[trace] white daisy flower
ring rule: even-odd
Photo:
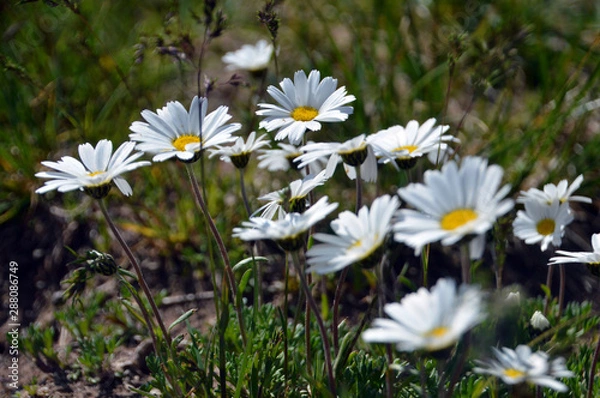
[[[562,203],[567,202],[573,202],[573,201],[585,203],[592,203],[591,199],[583,196],[573,195],[573,194],[580,186],[583,181],[583,175],[579,175],[569,187],[568,180],[561,180],[558,185],[550,184],[544,185],[543,191],[536,188],[532,188],[527,191],[521,191],[520,195],[517,199],[517,203],[524,203],[528,200],[536,200],[546,204],[550,204],[555,201],[558,201]]]
[[[78,151],[81,161],[69,156],[62,157],[58,162],[48,161],[40,162],[45,166],[56,171],[40,172],[35,174],[37,178],[51,179],[45,182],[44,186],[36,190],[36,193],[41,194],[54,190],[61,192],[66,192],[78,189],[83,191],[98,199],[107,195],[112,181],[124,195],[128,196],[132,195],[132,187],[119,175],[146,165],[152,164],[148,161],[135,161],[143,155],[143,151],[131,154],[137,144],[133,142],[125,142],[112,154],[113,145],[111,141],[104,139],[98,142],[95,148],[89,143],[79,145]]]
[[[307,204],[307,197],[310,192],[317,187],[323,185],[329,178],[325,170],[315,174],[311,174],[301,179],[295,180],[287,187],[277,191],[269,193],[258,198],[258,200],[264,201],[268,201],[268,203],[260,207],[254,214],[262,213],[259,217],[273,219],[277,214],[279,218],[290,212],[303,212]]]
[[[294,212],[285,214],[284,218],[277,220],[272,220],[259,217],[251,217],[250,220],[242,223],[242,227],[237,227],[233,229],[233,236],[245,241],[251,241],[268,239],[277,242],[285,251],[292,251],[300,249],[304,243],[304,236],[305,232],[318,222],[323,219],[338,207],[338,203],[328,203],[328,196],[324,196],[312,206],[303,213],[298,213]]]
[[[256,111],[257,116],[267,116],[258,126],[269,131],[279,130],[274,139],[281,140],[287,138],[291,144],[297,145],[301,142],[307,129],[313,131],[321,130],[321,122],[337,122],[346,120],[353,110],[352,106],[344,106],[356,99],[353,95],[347,95],[345,87],[337,88],[337,79],[327,77],[321,80],[319,71],[312,70],[307,78],[304,71],[296,71],[293,83],[289,78],[285,78],[280,84],[283,91],[273,86],[268,86],[267,91],[279,105],[263,103],[257,105],[262,108]]]
[[[378,253],[382,251],[383,245],[386,237],[391,228],[391,220],[399,205],[399,199],[385,195],[374,200],[370,209],[364,205],[357,214],[349,211],[340,212],[339,217],[330,223],[335,235],[316,233],[313,236],[315,240],[320,242],[311,247],[306,254],[307,262],[310,266],[306,271],[321,274],[336,272],[354,263],[360,262],[366,266],[375,265],[379,258]]]
[[[424,175],[424,183],[414,183],[398,190],[400,197],[407,203],[418,210],[402,209],[398,213],[399,219],[393,227],[395,240],[407,244],[415,249],[415,255],[419,254],[424,245],[440,240],[443,245],[452,245],[466,236],[472,235],[476,236],[471,245],[471,258],[478,258],[482,255],[484,234],[491,228],[496,219],[511,210],[514,204],[512,199],[503,199],[511,189],[508,184],[500,188],[503,171],[499,165],[488,165],[487,160],[479,157],[465,157],[460,167],[453,161],[446,163],[441,170],[427,170]]]
[[[293,162],[293,159],[302,154],[298,146],[282,143],[277,143],[279,149],[274,149],[260,150],[257,152],[261,153],[258,157],[259,162],[258,167],[262,169],[266,169],[269,171],[286,171],[290,169],[290,167],[297,168]]]
[[[254,45],[246,44],[236,51],[226,53],[222,58],[222,61],[227,64],[226,69],[229,70],[246,70],[252,72],[260,71],[267,68],[273,53],[273,45],[265,40],[260,40]]]
[[[327,170],[332,175],[338,163],[343,160],[347,175],[353,180],[357,177],[355,167],[360,166],[361,174],[361,178],[368,182],[374,182],[377,178],[377,161],[372,147],[367,143],[364,133],[354,138],[343,143],[309,143],[301,147],[302,154],[293,160],[298,163],[297,167],[301,168],[312,163],[317,160],[329,157]]]
[[[525,210],[518,210],[517,216],[513,222],[513,227],[515,236],[523,240],[527,244],[533,244],[540,243],[542,251],[545,251],[550,243],[555,247],[559,247],[565,231],[565,227],[573,221],[573,217],[569,208],[568,202],[560,203],[557,199],[549,205],[544,202],[540,202],[536,200],[529,200],[524,203]]]
[[[238,137],[233,145],[227,147],[219,146],[215,149],[209,151],[211,152],[210,157],[219,155],[221,160],[228,163],[233,163],[238,168],[245,168],[249,160],[251,154],[258,149],[266,146],[270,146],[269,142],[266,138],[266,134],[261,135],[260,137],[256,138],[256,132],[252,131],[245,142],[242,137]]]
[[[153,161],[157,162],[166,160],[174,157],[185,162],[192,162],[199,159],[202,150],[235,141],[236,137],[230,135],[241,128],[241,124],[237,123],[225,124],[232,117],[227,113],[229,107],[221,106],[214,111],[206,115],[208,100],[195,96],[192,101],[189,112],[178,101],[168,102],[162,109],[158,109],[156,113],[145,109],[141,114],[146,122],[134,121],[129,129],[134,133],[130,135],[130,139],[138,142],[137,149],[154,154]],[[202,131],[200,131],[200,118],[202,118]]]
[[[591,243],[593,252],[572,252],[560,250],[555,251],[558,256],[551,257],[548,265],[550,265],[573,263],[579,263],[586,264],[592,273],[598,276],[600,275],[600,253],[600,233],[592,234]]]
[[[505,383],[511,385],[523,383],[528,383],[544,387],[547,387],[560,392],[564,392],[568,391],[568,387],[564,384],[555,378],[571,377],[575,374],[566,368],[564,358],[557,358],[550,361],[547,352],[539,351],[533,353],[530,347],[526,345],[518,345],[515,350],[505,347],[500,350],[492,347],[496,359],[486,361],[476,361],[480,366],[474,368],[473,371],[482,374],[489,374],[499,378]]]
[[[374,148],[376,157],[380,158],[380,163],[392,163],[395,167],[408,168],[414,166],[416,160],[422,156],[433,152],[438,153],[442,156],[446,151],[448,147],[447,142],[460,142],[457,138],[450,135],[443,135],[450,128],[447,125],[435,126],[436,120],[431,118],[421,125],[415,120],[410,121],[405,127],[397,125],[381,131],[368,137],[368,141]]]
[[[258,150],[262,154],[258,156],[259,163],[257,167],[271,171],[286,171],[291,168],[300,170],[301,173],[305,174],[305,168],[299,168],[295,162],[295,159],[303,153],[300,148],[294,145],[282,143],[277,144],[280,149]],[[310,170],[312,174],[320,172],[322,170],[326,167],[328,161],[327,157],[321,157],[311,163]]]
[[[392,303],[384,305],[384,312],[392,319],[378,318],[374,320],[373,327],[363,332],[362,337],[365,342],[396,344],[397,350],[402,351],[424,350],[429,352],[443,350],[455,344],[463,334],[485,319],[482,307],[482,292],[478,287],[471,285],[462,285],[458,290],[453,279],[440,279],[430,291],[422,287],[417,292],[406,295],[399,303]]]

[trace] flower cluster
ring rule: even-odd
[[[361,134],[341,142],[306,141],[306,133],[320,131],[325,123],[343,122],[354,112],[351,103],[357,99],[332,77],[321,79],[320,71],[297,71],[292,79],[284,78],[277,87],[269,86],[266,91],[278,104],[259,103],[256,115],[263,117],[258,128],[275,133],[277,145],[273,150],[268,135],[252,131],[246,138],[233,135],[243,127],[232,120],[228,107],[220,106],[209,113],[207,98],[194,97],[188,110],[180,102],[172,101],[156,111],[141,111],[142,121],[133,121],[129,140],[112,153],[112,142],[103,139],[94,147],[90,144],[79,145],[79,160],[66,156],[57,162],[42,162],[49,170],[35,175],[48,180],[37,192],[81,190],[98,199],[105,197],[112,184],[129,197],[133,190],[121,175],[151,163],[137,160],[147,152],[155,163],[174,159],[190,165],[205,154],[204,150],[239,169],[243,176],[253,152],[258,152],[258,167],[271,172],[280,171],[301,172],[300,176],[283,188],[255,198],[267,203],[253,210],[246,200],[242,177],[242,192],[249,218],[233,229],[232,236],[244,241],[272,240],[287,252],[296,254],[304,249],[308,272],[323,275],[353,269],[368,272],[377,265],[383,270],[391,246],[403,244],[414,250],[414,256],[422,255],[426,246],[438,243],[446,247],[461,244],[468,248],[471,260],[482,258],[490,231],[499,218],[510,214],[515,202],[509,197],[510,185],[503,183],[504,169],[479,156],[458,157],[450,145],[460,140],[447,133],[451,127],[429,119],[422,123],[412,119],[404,126],[396,125],[372,134]],[[459,286],[452,278],[441,278],[430,290],[420,287],[397,302],[381,304],[382,313],[362,335],[364,342],[394,344],[397,350],[439,354],[455,347],[462,337],[485,319],[484,291],[479,287],[470,285],[463,272],[463,284]],[[575,201],[590,203],[590,198],[572,195],[584,179],[580,175],[570,186],[565,179],[557,185],[549,184],[540,190],[534,188],[522,193],[516,201],[525,207],[515,214],[514,235],[530,244],[540,243],[541,250],[560,245],[566,227],[574,218],[568,203]],[[520,345],[514,350],[508,348],[494,349],[496,359],[480,363],[475,372],[497,376],[507,384],[531,383],[561,391],[567,388],[556,378],[573,376],[560,358],[550,361],[546,353]],[[362,181],[376,184],[381,169],[387,167],[396,172],[413,167],[425,156],[437,167],[425,171],[421,180],[399,188],[393,194],[382,194],[362,206]],[[355,211],[344,209],[326,226],[334,233],[314,232],[316,226],[341,206],[324,195],[316,199],[319,189],[330,183],[340,162],[348,177],[357,183]],[[256,48],[248,46],[222,57],[230,69],[264,70],[272,56],[273,46],[260,41]],[[558,251],[549,264],[575,263],[600,264],[600,233],[592,237],[593,253]],[[546,329],[549,322],[536,313],[530,322],[536,329]],[[101,272],[114,272],[111,267],[97,268]],[[312,234],[311,242],[306,239],[310,230]],[[232,285],[235,276],[227,277]]]

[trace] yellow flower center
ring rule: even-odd
[[[549,235],[553,233],[555,229],[555,221],[552,219],[544,219],[540,221],[539,221],[536,226],[537,232],[542,235]]]
[[[98,175],[106,173],[103,171],[96,171],[88,173],[89,178],[90,177],[93,177]]]
[[[425,337],[441,338],[442,337],[449,332],[449,328],[444,326],[440,326],[428,331],[425,335]]]
[[[525,374],[524,372],[513,368],[508,368],[510,369],[506,369],[503,371],[504,375],[505,375],[510,378],[519,378],[524,376]]]
[[[186,144],[187,145],[193,143],[200,143],[200,139],[198,136],[192,135],[182,135],[174,140],[173,142],[173,146],[179,151],[185,151]]]
[[[442,217],[441,221],[441,225],[442,229],[447,230],[453,230],[458,228],[473,220],[477,219],[477,213],[470,209],[458,209],[448,213]]]
[[[394,149],[393,151],[396,152],[406,150],[410,153],[414,152],[417,148],[418,150],[418,146],[414,145],[404,145],[406,146],[401,146]]]
[[[291,116],[294,120],[299,121],[310,121],[314,119],[318,114],[318,110],[312,107],[306,106],[296,107],[291,113]]]

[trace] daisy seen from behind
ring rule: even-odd
[[[555,247],[560,247],[562,240],[565,231],[565,227],[573,221],[573,217],[570,210],[568,202],[561,203],[559,200],[555,200],[550,204],[533,199],[524,201],[524,206],[525,210],[519,210],[513,224],[514,235],[528,244],[535,244],[539,243],[542,251],[546,250],[550,243]]]
[[[281,90],[273,86],[268,86],[267,91],[278,104],[259,103],[260,110],[255,111],[257,115],[267,117],[259,123],[259,127],[265,129],[269,132],[277,130],[275,140],[282,140],[287,138],[290,144],[297,145],[302,142],[306,130],[317,131],[321,129],[321,122],[336,122],[345,121],[353,112],[353,108],[346,105],[356,99],[353,95],[347,95],[346,87],[337,88],[337,79],[326,77],[321,81],[319,70],[312,70],[307,78],[305,71],[299,70],[294,75],[294,81],[286,77],[280,84]]]
[[[354,180],[356,177],[356,168],[359,167],[362,179],[368,182],[374,182],[377,178],[377,161],[372,147],[367,141],[364,134],[358,136],[342,143],[308,143],[300,148],[302,154],[295,159],[300,169],[320,159],[329,158],[327,169],[329,174],[333,174],[338,163],[342,160],[346,172],[349,178]]]
[[[130,136],[130,140],[138,142],[137,149],[155,155],[152,160],[158,162],[173,158],[176,158],[184,162],[192,162],[198,160],[201,155],[202,150],[232,142],[236,140],[231,134],[240,129],[242,124],[236,123],[225,124],[231,119],[226,106],[220,106],[215,110],[207,115],[207,100],[196,96],[193,99],[188,112],[181,103],[174,101],[169,102],[162,108],[154,112],[147,110],[140,112],[145,122],[137,121],[133,122],[129,129],[133,132]]]
[[[600,276],[600,233],[592,234],[591,240],[592,252],[572,252],[560,250],[555,251],[558,256],[551,257],[549,261],[548,265],[579,263],[586,264],[592,273],[597,276]]]
[[[282,248],[287,251],[295,251],[301,248],[304,243],[304,234],[314,225],[326,217],[337,208],[338,203],[328,203],[328,196],[324,196],[303,213],[294,212],[285,214],[283,218],[277,220],[273,220],[260,217],[252,217],[247,221],[243,222],[241,227],[237,227],[233,229],[233,236],[245,241],[266,240],[264,239],[274,240]]]
[[[440,240],[443,245],[451,245],[468,236],[475,236],[470,245],[471,258],[479,258],[483,252],[485,232],[489,230],[497,218],[505,214],[513,208],[514,202],[510,199],[504,199],[510,189],[509,185],[500,186],[504,170],[499,165],[489,165],[486,159],[478,157],[465,157],[460,166],[454,161],[449,161],[439,170],[429,170],[424,173],[424,183],[413,183],[398,190],[399,197],[416,209],[400,209],[398,215],[398,221],[393,225],[394,239],[415,249],[415,255],[419,254],[423,246]]]
[[[482,306],[482,293],[479,287],[471,285],[461,285],[458,289],[454,280],[446,278],[440,280],[429,290],[423,287],[413,293],[408,294],[398,303],[389,303],[384,306],[384,312],[389,318],[376,318],[373,322],[372,327],[362,333],[362,339],[369,343],[382,343],[395,344],[398,351],[414,351],[421,350],[429,352],[435,352],[449,348],[459,341],[463,334],[481,322],[485,316]]]
[[[448,147],[448,142],[461,142],[455,137],[444,134],[450,127],[447,125],[436,126],[436,119],[431,118],[421,125],[414,120],[409,121],[405,127],[398,125],[378,132],[368,137],[369,143],[374,147],[376,156],[380,159],[380,163],[392,163],[394,167],[407,168],[411,168],[416,162],[418,158],[433,152],[440,153],[441,157],[445,153]]]
[[[126,196],[130,196],[132,192],[131,185],[120,175],[138,168],[150,165],[150,161],[135,161],[142,156],[143,152],[132,153],[137,145],[133,142],[126,142],[120,145],[113,154],[113,145],[110,140],[102,139],[94,147],[89,143],[79,145],[78,150],[80,161],[70,156],[64,156],[58,162],[48,161],[40,162],[45,166],[54,170],[36,173],[35,176],[39,178],[48,179],[43,187],[37,189],[35,193],[42,194],[54,190],[65,192],[76,190],[84,191],[93,197],[99,199],[107,195],[113,183]]]
[[[492,347],[495,358],[484,361],[476,361],[479,366],[473,369],[474,372],[482,374],[489,374],[499,378],[506,384],[513,385],[524,383],[528,383],[544,387],[547,387],[560,392],[565,392],[569,390],[565,384],[555,379],[574,376],[573,372],[567,369],[565,365],[565,360],[561,357],[551,360],[546,352],[540,351],[533,353],[530,347],[526,345],[519,345],[514,350],[506,347],[499,349]]]
[[[313,234],[314,240],[320,242],[313,245],[307,252],[307,262],[310,266],[306,271],[321,274],[336,272],[354,263],[359,263],[366,266],[375,265],[379,259],[386,238],[391,228],[391,220],[399,205],[399,199],[385,195],[374,200],[370,209],[366,206],[361,207],[357,215],[349,211],[341,212],[336,219],[331,222],[331,227],[335,235],[317,233]]]
[[[227,63],[226,70],[246,70],[251,72],[255,72],[263,70],[267,68],[273,53],[273,45],[262,38],[255,45],[245,44],[239,49],[235,51],[226,53],[222,58],[222,60],[226,65]]]
[[[224,147],[225,146],[219,146],[211,151],[210,157],[216,156],[220,156],[220,160],[228,163],[232,163],[236,168],[245,168],[248,163],[250,157],[253,152],[263,147],[269,146],[270,144],[266,138],[266,134],[261,135],[260,137],[256,138],[256,132],[252,131],[245,142],[242,137],[237,137],[237,138],[233,145]]]
[[[323,185],[329,178],[325,170],[315,174],[310,174],[303,178],[291,182],[289,186],[277,191],[269,193],[258,198],[258,200],[269,202],[262,206],[254,214],[262,212],[260,217],[272,219],[277,215],[281,218],[288,212],[297,212],[301,213],[305,211],[307,204],[307,197],[309,193],[317,187]]]

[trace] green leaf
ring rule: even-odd
[[[243,269],[246,265],[250,264],[254,261],[262,261],[266,262],[269,260],[265,257],[256,256],[254,257],[250,257],[242,260],[233,266],[233,271],[236,272],[239,270]]]
[[[168,327],[167,332],[170,332],[177,325],[185,321],[186,320],[198,310],[195,308],[193,308],[187,311],[179,317]]]

